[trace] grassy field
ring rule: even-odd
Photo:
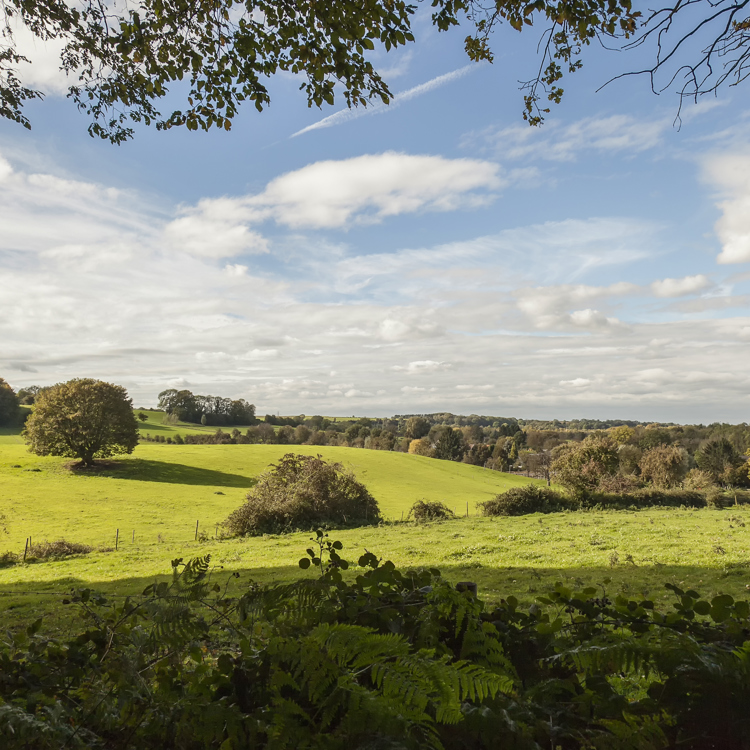
[[[307,446],[186,446],[146,443],[106,471],[90,474],[71,473],[63,459],[38,457],[28,453],[16,431],[0,431],[0,514],[5,514],[6,534],[0,529],[0,550],[22,552],[27,536],[36,541],[66,539],[93,545],[98,550],[88,555],[53,562],[18,565],[0,569],[0,611],[9,622],[26,622],[42,613],[59,615],[60,594],[82,584],[123,594],[136,592],[170,569],[170,559],[209,553],[222,571],[242,571],[238,586],[250,578],[261,581],[282,580],[301,574],[296,563],[308,544],[309,534],[221,540],[214,538],[216,527],[242,500],[257,475],[288,450],[316,454],[345,463],[372,490],[389,522],[379,527],[332,532],[354,559],[366,548],[400,565],[438,567],[453,580],[476,580],[483,595],[493,599],[512,593],[528,602],[558,580],[604,584],[607,588],[660,598],[666,581],[692,586],[705,595],[723,592],[745,597],[750,579],[750,508],[587,512],[494,519],[477,517],[475,503],[529,480],[465,465],[396,453],[356,449]],[[422,526],[399,521],[416,499],[440,500],[469,517]],[[166,430],[199,431],[194,427],[160,425]],[[196,520],[207,539],[194,541]],[[120,534],[118,551],[114,551],[116,529]]]

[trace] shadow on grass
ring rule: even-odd
[[[96,472],[98,476],[104,476],[113,478],[179,484],[228,487],[248,489],[256,483],[255,478],[187,465],[169,462],[163,462],[147,459],[134,458],[122,461],[114,462]]]
[[[691,566],[629,566],[586,568],[511,568],[468,565],[438,565],[444,578],[451,582],[470,581],[477,583],[479,596],[489,605],[513,594],[524,608],[551,590],[558,581],[575,590],[594,585],[600,595],[604,587],[609,596],[621,593],[631,599],[651,599],[662,612],[669,612],[676,601],[675,595],[664,587],[670,582],[686,589],[693,588],[708,600],[720,593],[733,595],[736,599],[749,599],[750,593],[746,588],[749,567],[727,573],[719,569]],[[63,601],[75,588],[90,588],[115,599],[138,595],[153,582],[171,580],[169,555],[165,554],[163,574],[143,577],[124,577],[116,581],[83,581],[74,577],[62,577],[52,581],[26,581],[0,585],[0,618],[11,629],[24,627],[40,617],[44,618],[46,632],[60,632],[83,627],[84,621],[76,607],[63,605]],[[241,595],[254,582],[261,584],[287,583],[294,580],[316,578],[316,572],[301,570],[295,562],[301,555],[290,549],[292,564],[268,567],[240,567],[229,570],[223,568],[224,563],[237,563],[237,548],[229,545],[224,549],[212,553],[212,580],[223,587],[228,583],[227,593],[231,596]],[[198,546],[186,551],[184,560],[202,553]],[[352,577],[362,571],[358,567],[349,570]]]

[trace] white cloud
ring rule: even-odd
[[[52,383],[85,374],[124,384],[140,404],[153,404],[157,393],[169,385],[248,399],[263,413],[385,414],[445,410],[519,416],[631,415],[656,418],[689,414],[700,420],[737,419],[738,410],[750,408],[749,318],[746,307],[709,314],[675,307],[695,300],[658,295],[715,293],[726,280],[709,290],[700,277],[643,279],[646,266],[634,262],[660,247],[659,227],[622,218],[550,222],[434,245],[357,254],[343,244],[319,243],[300,235],[274,234],[274,254],[223,261],[206,252],[191,254],[165,249],[165,226],[188,215],[143,196],[58,174],[46,178],[41,169],[26,170],[15,161],[0,182],[0,256],[0,374],[16,386]],[[254,232],[261,209],[238,201],[241,220]],[[225,204],[205,216],[231,224],[233,205]],[[741,288],[735,297],[700,297],[742,304]],[[294,254],[276,258],[276,249],[295,245]],[[738,289],[747,280],[731,278]]]
[[[220,198],[201,200],[196,207],[183,209],[180,217],[170,222],[164,229],[164,235],[167,242],[172,248],[198,257],[221,258],[250,253],[267,253],[269,248],[267,240],[258,233],[250,230],[247,224],[249,218],[247,209],[240,200]]]
[[[672,123],[671,119],[640,120],[628,115],[611,115],[586,118],[567,125],[554,121],[547,122],[543,129],[518,126],[489,130],[479,134],[470,134],[465,140],[469,142],[479,139],[489,146],[499,155],[505,158],[516,159],[539,158],[556,161],[572,161],[582,152],[596,151],[611,154],[617,152],[637,153],[659,146],[664,132],[670,128]]]
[[[578,310],[571,313],[569,317],[570,322],[574,325],[582,328],[591,329],[615,327],[622,325],[620,321],[613,317],[607,317],[598,310],[589,308],[582,310]]]
[[[677,297],[696,293],[704,290],[712,286],[710,280],[703,274],[688,276],[678,279],[668,278],[652,282],[651,288],[656,296],[661,297]]]
[[[166,224],[162,234],[168,247],[194,256],[219,259],[244,254],[263,254],[269,252],[269,241],[254,227],[271,220],[290,228],[344,228],[353,223],[377,223],[388,217],[422,211],[450,211],[484,205],[495,197],[491,192],[507,184],[500,174],[499,165],[486,161],[387,152],[336,161],[320,161],[273,179],[260,194],[239,197],[205,198],[192,207],[182,207],[179,216]]]
[[[592,381],[589,379],[579,377],[571,380],[564,380],[559,383],[562,386],[570,386],[576,388],[584,388],[590,385]]]
[[[616,327],[622,328],[622,324],[617,318],[608,316],[594,308],[574,309],[581,304],[595,300],[606,300],[639,294],[641,290],[637,285],[626,282],[618,282],[605,287],[586,285],[554,285],[545,287],[523,288],[514,292],[519,310],[528,315],[537,328],[549,330],[571,328],[580,328],[592,330]]]
[[[393,366],[391,369],[395,371],[402,371],[412,375],[428,373],[449,369],[453,366],[449,363],[432,360],[420,360],[409,362],[407,366]]]
[[[41,90],[45,95],[63,95],[67,93],[68,89],[77,79],[71,79],[60,69],[61,59],[64,43],[57,39],[43,40],[36,36],[24,25],[19,22],[13,24],[13,36],[19,53],[31,62],[20,62],[17,67],[17,72],[22,84],[28,87]]]
[[[228,275],[238,277],[247,275],[248,270],[248,266],[240,264],[226,264],[224,268]]]
[[[750,153],[727,153],[708,157],[704,162],[705,177],[718,188],[723,198],[718,204],[723,214],[714,226],[722,246],[722,250],[717,259],[720,264],[729,264],[750,262]]]
[[[387,217],[424,210],[448,211],[484,204],[489,199],[485,191],[499,189],[503,184],[497,163],[469,159],[447,159],[439,156],[419,155],[388,152],[382,154],[361,156],[339,161],[321,161],[271,180],[262,194],[246,199],[246,205],[286,226],[323,228],[344,227],[350,222],[375,222]]]

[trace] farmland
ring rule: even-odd
[[[22,552],[27,536],[36,541],[64,539],[94,546],[92,554],[50,562],[10,566],[0,570],[0,612],[20,623],[57,609],[58,595],[80,585],[131,594],[169,571],[170,559],[211,553],[213,563],[228,571],[241,571],[240,586],[250,578],[261,581],[284,580],[301,574],[296,564],[310,537],[305,533],[245,539],[216,539],[217,526],[242,500],[258,474],[288,450],[319,455],[346,465],[366,484],[379,503],[387,522],[380,526],[332,532],[355,557],[365,548],[404,566],[438,567],[452,580],[475,580],[483,596],[496,599],[511,593],[528,602],[558,580],[601,584],[660,599],[666,581],[692,586],[708,596],[720,592],[745,597],[750,559],[750,513],[744,508],[687,510],[596,511],[491,519],[478,517],[476,503],[530,480],[469,465],[394,452],[322,446],[141,444],[134,453],[95,473],[72,473],[64,459],[36,457],[27,452],[16,430],[0,432],[0,513],[4,514],[7,533],[0,532],[0,551]],[[457,520],[421,525],[401,521],[417,499],[440,500],[456,511]],[[192,431],[197,428],[146,423],[142,431]]]

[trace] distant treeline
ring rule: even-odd
[[[539,429],[522,420],[471,415],[467,417],[441,413],[378,419],[339,420],[318,415],[287,417],[266,415],[265,420],[242,431],[237,429],[170,438],[145,436],[145,440],[198,444],[263,444],[336,446],[406,452],[431,458],[458,461],[499,471],[516,471],[562,484],[574,493],[609,492],[632,492],[640,488],[683,489],[711,492],[715,489],[750,485],[747,457],[750,452],[750,427],[746,424],[733,425],[717,423],[706,425],[621,424],[604,429]]]
[[[233,399],[210,395],[206,396],[196,395],[188,390],[167,389],[159,394],[158,407],[177,420],[190,423],[209,425],[250,425],[256,423],[255,412],[255,406],[242,399]]]
[[[477,425],[483,427],[493,426],[498,427],[503,424],[514,425],[519,429],[586,431],[593,430],[602,430],[620,426],[627,426],[631,427],[653,425],[663,427],[674,426],[674,423],[659,423],[617,419],[611,420],[584,419],[564,420],[526,420],[518,418],[476,415],[455,415],[451,413],[432,413],[428,414],[414,414],[396,415],[394,419],[404,420],[414,417],[419,417],[425,419],[431,424],[442,424],[460,426]]]

